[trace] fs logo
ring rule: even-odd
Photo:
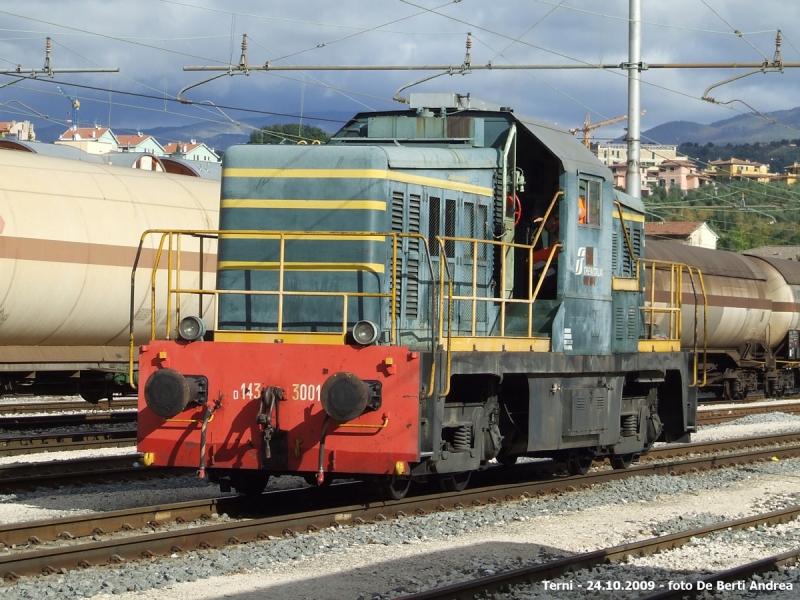
[[[575,271],[574,270],[575,275],[582,275],[586,264],[586,247],[580,247],[578,251],[578,258],[576,262]]]
[[[594,266],[594,247],[580,247],[578,250],[578,257],[575,266],[574,274],[578,276],[583,276],[584,280],[584,285],[594,286],[596,277],[602,277],[603,273],[602,268]]]

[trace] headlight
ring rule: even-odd
[[[362,320],[355,324],[352,331],[352,337],[356,343],[364,346],[372,344],[377,340],[378,334],[378,326],[368,320]]]
[[[206,327],[204,322],[200,317],[194,316],[187,316],[180,321],[178,328],[178,332],[181,338],[187,341],[195,341],[199,339],[202,339],[206,332]]]

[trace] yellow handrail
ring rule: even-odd
[[[564,192],[562,190],[558,190],[554,195],[546,211],[538,228],[530,245],[534,247],[540,238],[541,234],[548,219],[559,197],[563,196]]]
[[[558,250],[564,246],[560,242],[552,245],[540,277],[535,288],[533,286],[534,271],[533,266],[533,245],[519,244],[492,240],[446,236],[436,236],[440,251],[440,266],[439,287],[443,290],[448,281],[451,289],[454,278],[449,266],[446,254],[446,246],[448,242],[471,243],[476,251],[479,244],[514,249],[522,249],[528,251],[528,298],[510,298],[478,295],[477,290],[478,285],[477,276],[477,251],[474,255],[472,270],[473,274],[471,285],[471,295],[453,295],[451,290],[448,296],[451,301],[469,301],[472,306],[472,321],[470,325],[471,336],[476,336],[476,308],[478,302],[497,304],[501,305],[500,316],[500,336],[485,336],[489,337],[505,337],[505,308],[507,304],[522,304],[528,306],[528,336],[532,336],[533,304],[538,296],[544,277],[555,258]],[[440,294],[440,305],[438,329],[440,340],[445,337],[443,294]],[[500,268],[501,274],[504,273],[506,264],[505,257],[507,252],[501,251],[500,256],[501,263]],[[453,317],[449,313],[447,321],[452,321]]]
[[[182,295],[212,296],[215,301],[213,320],[214,329],[218,328],[219,316],[218,309],[220,296],[241,294],[250,295],[271,295],[277,297],[278,307],[277,333],[284,332],[284,296],[309,296],[338,297],[342,299],[343,314],[341,335],[346,335],[347,328],[348,298],[366,297],[381,298],[391,298],[390,332],[391,344],[396,343],[398,328],[397,301],[400,280],[397,276],[398,244],[405,238],[418,239],[424,247],[430,274],[432,285],[436,282],[427,238],[417,233],[390,232],[386,233],[364,232],[316,232],[294,231],[232,230],[169,230],[155,229],[144,232],[141,237],[131,275],[131,298],[129,348],[129,377],[133,388],[135,355],[135,331],[136,275],[147,239],[151,236],[160,236],[155,251],[150,279],[150,339],[156,339],[158,283],[158,273],[165,248],[167,252],[165,338],[171,339],[173,331],[173,311],[176,327],[180,320]],[[389,292],[344,292],[340,293],[320,292],[293,292],[285,290],[286,256],[286,239],[311,239],[322,236],[389,239],[392,244],[391,282]],[[227,236],[279,240],[278,290],[212,290],[203,288],[201,275],[199,288],[183,288],[181,279],[183,247],[182,237],[195,237],[202,241],[207,238],[216,239]],[[198,265],[199,273],[204,269],[201,248]],[[175,305],[173,310],[173,295],[175,299]]]
[[[636,261],[643,264],[645,273],[650,266],[650,274],[649,306],[640,307],[649,318],[649,337],[652,338],[655,330],[655,314],[669,314],[669,326],[668,339],[680,342],[682,337],[683,283],[684,272],[686,274],[692,287],[694,298],[694,331],[692,344],[694,380],[690,387],[704,387],[707,383],[707,373],[708,369],[707,350],[708,301],[702,273],[700,269],[691,265],[660,260],[643,258]],[[656,307],[655,290],[656,269],[664,271],[669,270],[669,285],[667,306],[663,308]],[[702,383],[699,379],[699,312],[698,291],[695,287],[695,276],[699,284],[703,307],[703,327],[702,331],[703,361],[702,369],[703,375]]]

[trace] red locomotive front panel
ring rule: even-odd
[[[409,463],[418,462],[420,354],[398,346],[355,346],[218,342],[193,342],[154,341],[140,350],[138,450],[146,455],[146,463],[162,466],[231,469],[264,469],[274,472],[318,472],[351,474],[408,474]],[[201,462],[201,446],[205,446],[205,462]],[[320,457],[321,442],[325,449]]]

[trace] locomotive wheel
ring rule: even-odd
[[[502,454],[497,456],[497,461],[504,466],[508,466],[508,467],[512,466],[516,464],[519,457],[515,455]]]
[[[231,475],[231,485],[239,494],[247,496],[260,496],[265,490],[271,475],[255,472],[245,472]]]
[[[611,455],[610,459],[613,469],[618,470],[627,469],[631,464],[634,458],[634,454]]]
[[[411,479],[407,477],[405,478],[395,476],[397,475],[392,475],[385,479],[381,483],[381,491],[383,496],[393,500],[401,500],[408,494],[411,483]]]
[[[465,472],[446,474],[440,475],[439,480],[442,490],[446,492],[456,492],[463,491],[468,486],[472,472],[470,471],[465,471]]]
[[[574,456],[567,459],[566,464],[567,469],[570,475],[583,475],[587,473],[591,467],[593,461],[591,457],[583,456]]]

